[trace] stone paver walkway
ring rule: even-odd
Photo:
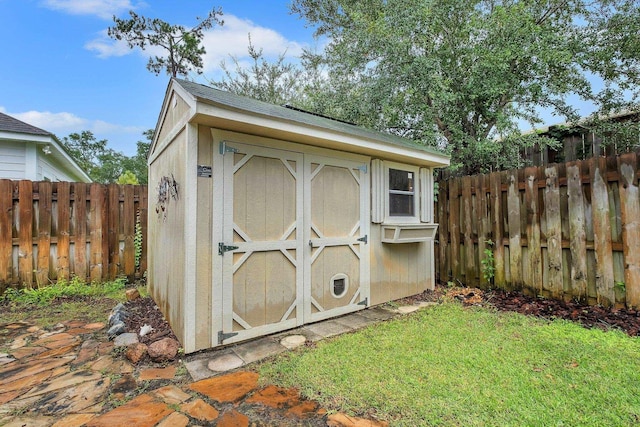
[[[351,417],[344,414],[329,414],[315,402],[302,398],[296,389],[285,389],[273,386],[259,387],[257,373],[242,368],[248,364],[312,341],[350,331],[411,311],[407,309],[392,311],[381,308],[373,308],[339,318],[318,323],[216,351],[212,351],[169,364],[137,367],[130,364],[107,338],[104,324],[69,321],[48,331],[23,322],[0,325],[0,426],[7,427],[155,426],[168,427],[216,425],[221,426],[273,425],[346,426],[383,426],[387,423]]]

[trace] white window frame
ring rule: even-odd
[[[420,223],[420,201],[421,197],[419,173],[419,167],[398,163],[386,161],[384,163],[384,224],[411,224]],[[389,177],[391,169],[411,172],[413,175],[414,188],[413,193],[413,210],[414,214],[411,216],[390,216],[390,197],[391,191],[389,185]]]
[[[433,205],[434,201],[433,178],[433,172],[431,168],[420,167],[411,165],[377,159],[373,159],[371,164],[372,174],[372,202],[371,219],[373,223],[378,223],[392,225],[408,225],[424,223],[433,224]],[[414,216],[389,216],[389,169],[404,170],[414,173]]]

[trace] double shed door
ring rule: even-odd
[[[366,167],[362,162],[300,153],[292,151],[227,142],[223,160],[224,176],[223,242],[219,242],[219,253],[223,258],[223,279],[222,330],[218,335],[218,344],[226,344],[271,333],[365,308],[369,297],[369,253],[367,245],[369,230],[369,183]]]

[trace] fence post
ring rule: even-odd
[[[637,158],[636,153],[629,153],[618,157],[618,167],[621,216],[623,227],[622,231],[624,262],[624,270],[626,305],[631,308],[640,308],[640,199],[637,175]]]

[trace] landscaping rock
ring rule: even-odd
[[[136,364],[146,356],[148,347],[144,344],[140,343],[135,343],[128,346],[125,354],[128,360],[135,364]]]
[[[107,333],[109,339],[112,340],[117,336],[125,332],[126,331],[126,327],[124,323],[123,322],[119,322],[110,327],[110,328]]]
[[[122,303],[118,303],[112,310],[109,316],[108,321],[109,326],[112,327],[119,323],[124,323],[128,315],[125,307]]]
[[[147,350],[149,355],[153,361],[157,362],[170,361],[175,359],[180,346],[179,342],[173,339],[169,338],[165,338],[160,340],[149,345]]]
[[[133,333],[123,333],[114,338],[114,346],[117,347],[127,346],[138,343],[138,339],[137,334]]]
[[[140,298],[140,294],[138,290],[134,288],[135,289],[129,289],[125,292],[127,300],[130,301],[136,300],[136,299]]]

